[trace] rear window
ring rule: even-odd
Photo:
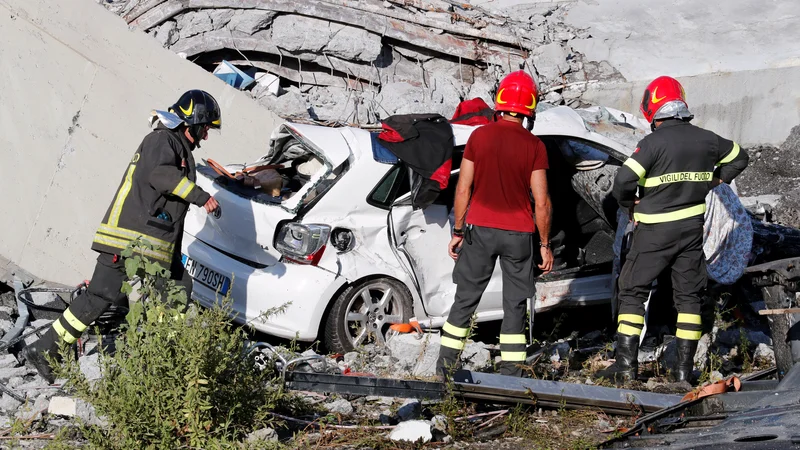
[[[282,205],[285,209],[296,211],[313,203],[329,190],[349,167],[346,162],[331,172],[329,168],[329,164],[293,137],[286,136],[280,144],[276,146],[276,152],[260,159],[254,163],[245,165],[232,165],[228,167],[229,172],[238,171],[245,167],[251,168],[267,165],[271,167],[253,173],[253,178],[246,183],[230,180],[218,174],[208,166],[198,166],[198,172],[210,177],[235,194],[260,203]]]

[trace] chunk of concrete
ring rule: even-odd
[[[174,44],[180,38],[180,34],[177,23],[174,21],[167,21],[162,24],[156,29],[155,34],[155,38],[161,43],[164,48],[168,47]]]
[[[108,426],[108,421],[103,417],[98,416],[93,405],[90,404],[82,400],[77,400],[76,413],[78,418],[87,424],[102,427]]]
[[[567,60],[569,53],[568,49],[560,43],[551,43],[536,48],[533,52],[532,59],[533,65],[536,69],[537,73],[548,80],[557,80],[561,75],[569,70],[569,63]]]
[[[390,434],[389,437],[392,441],[402,441],[427,443],[432,439],[431,426],[428,422],[417,420],[400,423]]]
[[[91,355],[85,356],[79,359],[80,370],[87,379],[89,381],[94,381],[102,378],[102,373],[99,358],[100,357],[99,352]]]
[[[207,10],[201,10],[199,11],[191,11],[181,15],[177,19],[177,25],[180,32],[180,39],[184,39],[206,32],[213,30],[213,25],[208,13]]]
[[[258,31],[266,28],[271,24],[273,19],[276,15],[276,13],[272,11],[256,10],[244,10],[238,12],[231,18],[227,26],[228,29],[251,35]]]
[[[401,371],[414,376],[431,376],[435,374],[436,370],[436,362],[438,355],[440,344],[440,336],[433,334],[425,334],[421,339],[417,339],[417,333],[394,335],[387,342],[387,347],[393,356],[398,359],[397,368]]]
[[[754,359],[759,365],[766,366],[770,366],[775,364],[775,354],[773,349],[764,343],[758,344],[754,353]]]
[[[13,368],[17,366],[18,362],[15,356],[10,354],[7,354],[0,356],[0,369]]]
[[[333,402],[325,404],[324,407],[331,413],[344,415],[346,416],[351,414],[355,411],[352,405],[349,401],[340,398],[333,401]]]
[[[278,437],[277,433],[273,428],[267,427],[252,432],[248,435],[246,441],[250,443],[259,442],[278,442]]]
[[[281,48],[293,52],[307,52],[322,53],[348,60],[371,62],[375,60],[381,52],[381,37],[361,29],[304,16],[290,15],[282,15],[275,18],[272,25],[272,41]]]
[[[19,408],[22,403],[7,394],[3,394],[0,398],[0,410],[7,412],[14,412]]]
[[[230,21],[236,12],[234,9],[212,9],[208,11],[208,15],[211,21],[213,30],[217,30],[222,28],[226,26]]]
[[[57,396],[51,398],[47,413],[54,415],[58,415],[70,417],[73,417],[77,415],[77,403],[75,399],[70,397],[65,397]]]
[[[20,377],[36,372],[24,365],[20,367],[12,367],[0,368],[0,380],[7,380],[14,377]]]
[[[29,403],[21,406],[14,414],[15,417],[20,420],[27,421],[31,420],[39,416],[43,412],[48,411],[50,400],[43,396],[39,396],[33,403]]]

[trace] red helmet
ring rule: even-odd
[[[538,96],[538,91],[535,83],[532,77],[522,70],[510,73],[500,83],[495,101],[495,110],[498,111],[517,113],[527,116],[533,116],[536,107]]]
[[[651,124],[659,109],[666,104],[673,101],[679,101],[686,105],[685,92],[682,86],[676,79],[666,76],[661,76],[652,81],[645,90],[640,107],[640,109],[645,119]]]

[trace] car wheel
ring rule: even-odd
[[[336,298],[326,321],[325,336],[325,344],[329,351],[344,353],[350,352],[361,346],[372,343],[379,345],[385,344],[385,337],[392,323],[407,323],[413,313],[411,295],[403,284],[391,279],[381,278],[357,283],[350,286]]]

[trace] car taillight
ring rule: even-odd
[[[319,224],[305,224],[290,222],[281,227],[276,238],[275,247],[287,260],[297,263],[315,265],[319,262],[324,252],[326,244],[329,238],[331,230],[330,226]]]

